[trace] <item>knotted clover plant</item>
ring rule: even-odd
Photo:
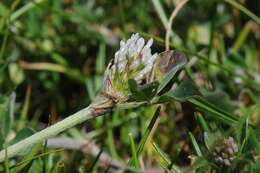
[[[120,49],[115,53],[114,57],[107,67],[104,76],[103,83],[103,87],[92,103],[87,107],[81,110],[59,122],[44,129],[6,148],[0,152],[0,163],[6,158],[10,158],[16,156],[24,150],[32,146],[32,145],[40,143],[76,125],[111,111],[116,107],[123,108],[136,107],[145,104],[154,104],[158,103],[166,88],[169,88],[175,75],[186,63],[186,59],[184,55],[177,51],[166,51],[159,54],[155,53],[151,54],[151,47],[153,43],[153,39],[149,39],[145,44],[145,40],[136,33],[131,36],[126,42],[122,41],[120,43]]]

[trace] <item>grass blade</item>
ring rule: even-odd
[[[145,131],[145,132],[139,144],[137,149],[136,154],[138,157],[141,154],[148,139],[149,135],[150,135],[155,124],[157,119],[159,116],[160,111],[160,107],[158,107],[155,112],[148,126]],[[131,158],[128,163],[129,166],[133,166],[134,162],[134,160],[135,159]]]
[[[244,13],[256,22],[258,23],[256,24],[260,24],[260,18],[246,8],[245,7],[234,0],[223,0],[226,2],[230,4]]]
[[[128,135],[130,140],[130,144],[131,148],[132,156],[134,163],[134,167],[136,168],[140,168],[139,159],[138,161],[138,156],[135,154],[137,154],[135,145],[132,133],[129,133]]]
[[[187,100],[190,100],[188,101],[195,105],[200,109],[206,111],[213,114],[211,115],[218,119],[222,120],[223,123],[229,124],[229,125],[234,123],[238,121],[238,118],[237,118],[233,115],[221,109],[210,103],[201,97],[194,97]]]
[[[193,146],[197,155],[201,157],[202,155],[202,153],[200,149],[199,145],[196,140],[192,133],[190,132],[189,131],[189,136],[191,140]]]
[[[209,132],[209,128],[207,123],[203,117],[201,113],[197,112],[195,112],[195,116],[197,119],[197,120],[201,126],[204,132]]]
[[[159,16],[165,29],[167,28],[167,26],[168,20],[166,15],[161,4],[159,0],[152,0],[153,6],[154,4],[155,9]]]
[[[93,172],[94,169],[98,162],[99,158],[101,155],[103,151],[102,149],[101,149],[98,154],[93,161],[89,167],[86,172],[90,172],[89,173]]]
[[[181,173],[180,169],[176,166],[172,164],[172,162],[168,156],[167,155],[167,154],[162,151],[158,145],[154,142],[153,141],[153,145],[152,143],[154,151],[163,159],[163,161],[162,165],[164,168],[165,169],[169,171],[172,169],[177,173]]]
[[[13,13],[10,17],[10,22],[14,21],[15,20],[22,15],[32,8],[39,4],[40,3],[44,1],[45,0],[35,0],[32,2],[30,2],[19,9]]]

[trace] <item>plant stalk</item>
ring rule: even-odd
[[[16,156],[23,151],[31,147],[35,144],[39,143],[64,131],[76,125],[84,122],[87,120],[94,118],[98,116],[95,111],[91,106],[88,106],[88,107],[79,111],[59,122],[36,133],[29,137],[22,140],[17,143],[10,146],[0,151],[0,162],[3,162],[6,158],[10,158]],[[100,115],[105,113],[106,112],[102,112]]]

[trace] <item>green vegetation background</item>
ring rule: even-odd
[[[260,172],[260,147],[259,143],[260,133],[259,127],[260,117],[260,1],[244,0],[213,0],[209,1],[197,0],[190,0],[179,13],[172,26],[171,48],[183,51],[189,60],[182,75],[176,83],[180,83],[186,78],[190,78],[194,83],[185,83],[190,91],[196,86],[204,96],[204,103],[191,100],[181,102],[174,100],[162,106],[157,123],[153,124],[152,136],[145,145],[139,160],[135,160],[135,165],[127,165],[127,160],[135,156],[135,148],[145,136],[145,131],[156,110],[156,106],[143,107],[129,110],[114,110],[111,115],[101,117],[67,131],[53,140],[61,140],[64,150],[56,150],[55,146],[33,147],[25,156],[5,161],[0,167],[0,172],[112,172],[128,169],[133,172],[148,171],[168,172],[173,171],[221,172],[225,170],[231,172]],[[146,38],[153,37],[155,42],[153,46],[154,53],[164,51],[164,39],[168,19],[178,0],[131,0],[127,1],[121,0],[37,0],[33,1],[23,0],[2,0],[0,4],[0,127],[1,131],[0,144],[1,149],[25,136],[41,129],[87,106],[102,86],[102,78],[105,67],[118,48],[120,39],[126,39],[133,33],[137,32]],[[214,146],[228,136],[233,136],[240,147],[235,160],[229,167],[215,161],[213,156]],[[236,120],[233,124],[218,117],[230,114],[236,115]],[[84,147],[75,148],[82,143]]]

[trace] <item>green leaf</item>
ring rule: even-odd
[[[145,96],[145,100],[149,101],[150,100],[156,95],[159,84],[160,83],[156,81],[142,86],[140,86],[140,90]]]
[[[220,91],[217,91],[211,92],[206,95],[205,94],[205,99],[211,103],[217,106],[222,109],[230,112],[234,111],[236,107],[235,105],[230,99],[227,93],[224,92],[219,90]]]
[[[130,100],[139,101],[149,101],[156,95],[159,84],[157,81],[153,82],[150,83],[145,85],[139,86],[134,79],[129,79],[128,82],[131,94],[130,96]]]
[[[156,59],[155,65],[153,70],[155,79],[159,81],[160,83],[157,93],[161,93],[165,88],[171,81],[179,70],[181,70],[183,67],[187,62],[187,60],[184,54],[178,51],[177,51],[169,50],[171,51],[166,51],[159,54],[159,58]]]
[[[141,96],[137,96],[140,94],[139,91],[137,82],[133,79],[129,79],[128,82],[129,87],[132,95],[130,96],[135,98],[136,96],[137,98]],[[142,96],[141,97],[142,99]]]
[[[186,101],[190,98],[196,96],[200,96],[201,94],[196,86],[192,80],[188,79],[183,81],[182,81],[175,90],[172,90],[166,93],[165,95],[175,99],[175,100],[182,101]]]
[[[166,93],[165,95],[176,100],[181,101],[188,101],[195,105],[198,109],[202,111],[207,113],[207,115],[220,120],[224,123],[230,125],[238,121],[238,117],[224,110],[217,106],[213,103],[213,104],[206,100],[201,94],[194,83],[189,79],[181,82],[177,88]]]

